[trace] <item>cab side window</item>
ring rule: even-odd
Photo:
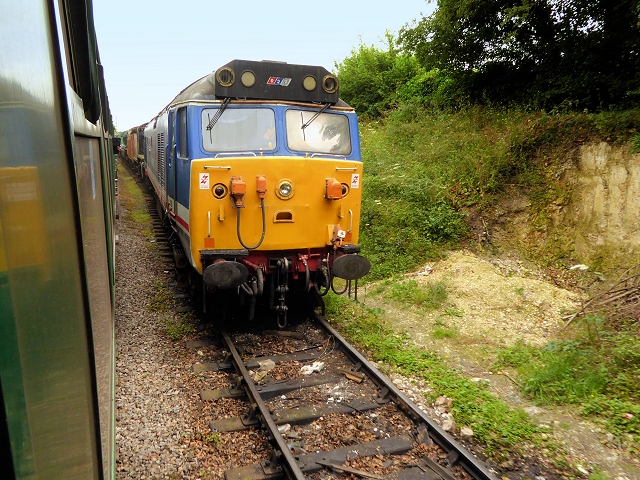
[[[177,122],[179,131],[178,138],[178,156],[181,158],[188,158],[187,137],[187,122],[186,107],[178,108],[177,117]]]

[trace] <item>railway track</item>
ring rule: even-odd
[[[234,399],[242,403],[239,415],[208,419],[209,427],[214,434],[252,429],[263,431],[271,447],[270,456],[257,463],[225,470],[225,479],[309,479],[352,478],[451,480],[468,479],[482,480],[497,479],[485,465],[445,432],[346,340],[320,315],[314,312],[309,318],[291,322],[288,329],[236,332],[204,329],[200,339],[188,342],[187,348],[217,345],[216,351],[227,352],[220,358],[211,358],[193,365],[193,372],[231,372],[228,386],[198,392],[203,403]],[[176,268],[176,287],[180,288],[184,272],[181,256],[171,241],[171,230],[161,221],[154,197],[145,193],[145,200],[153,222],[153,233],[168,267]],[[138,174],[127,168],[145,192],[143,182]]]
[[[317,313],[312,317],[285,330],[237,333],[222,331],[211,342],[221,342],[227,353],[226,358],[194,365],[194,372],[215,371],[233,371],[233,380],[228,386],[199,393],[203,402],[216,401],[225,398],[243,399],[245,403],[244,413],[234,417],[209,420],[212,432],[228,432],[256,428],[263,429],[273,448],[270,457],[259,463],[230,469],[225,472],[225,479],[259,479],[356,478],[452,480],[457,479],[496,479],[487,467],[444,431]],[[203,345],[197,342],[191,346]]]

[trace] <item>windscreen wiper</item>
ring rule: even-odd
[[[208,113],[209,122],[206,128],[210,133],[210,141],[212,144],[212,130],[215,125],[227,107],[230,102],[230,98],[225,98],[220,108],[212,118]]]
[[[314,116],[301,126],[302,130],[306,129],[317,117],[328,109],[331,105],[331,103],[328,103],[322,107],[322,109],[317,112]]]

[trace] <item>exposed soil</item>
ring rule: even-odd
[[[493,360],[491,353],[494,347],[512,345],[519,340],[535,345],[542,345],[555,338],[561,337],[565,323],[562,316],[578,307],[584,295],[557,286],[550,276],[514,257],[482,257],[468,251],[450,252],[446,259],[424,267],[419,272],[406,275],[422,283],[444,281],[448,294],[446,306],[436,311],[413,309],[389,301],[374,283],[360,292],[359,298],[366,306],[383,309],[389,325],[399,330],[409,332],[416,343],[438,352],[455,368],[478,381],[487,381],[493,392],[512,406],[524,409],[572,454],[578,467],[585,475],[598,470],[606,474],[609,479],[625,480],[640,479],[640,458],[619,449],[611,435],[577,415],[569,408],[537,407],[529,400],[520,396],[514,373],[490,371]],[[433,335],[435,326],[455,331],[454,339],[436,339]],[[445,314],[445,308],[454,314]]]

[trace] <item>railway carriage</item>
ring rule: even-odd
[[[362,168],[357,119],[353,109],[338,98],[338,79],[322,67],[269,62],[234,60],[186,88],[147,125],[145,131],[146,151],[145,166],[162,211],[173,225],[186,259],[197,274],[194,283],[201,282],[207,298],[217,293],[226,301],[237,291],[239,300],[252,306],[264,293],[281,326],[286,322],[286,294],[290,289],[326,293],[335,277],[356,281],[368,272],[371,264],[359,253],[358,242],[362,181]]]
[[[114,339],[114,206],[115,176],[111,122],[93,26],[91,1],[0,0],[0,17],[4,19],[0,39],[0,231],[0,477],[24,479],[115,478]]]
[[[147,124],[145,124],[132,128],[127,132],[126,141],[126,158],[130,163],[136,172],[140,173],[142,172],[141,168],[144,160],[145,144],[144,131]]]

